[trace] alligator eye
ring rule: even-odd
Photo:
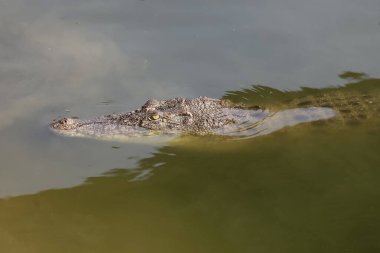
[[[150,115],[149,119],[152,120],[157,120],[161,117],[157,114],[153,114],[151,115]]]

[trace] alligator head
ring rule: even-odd
[[[214,129],[237,122],[235,115],[231,115],[231,111],[227,109],[226,103],[220,100],[203,97],[187,99],[178,96],[178,98],[166,100],[148,100],[140,109],[125,113],[115,113],[88,120],[82,120],[75,118],[64,118],[53,121],[50,125],[51,129],[60,134],[74,136],[106,136],[117,135],[132,136],[149,135],[157,133],[164,133],[168,134],[181,132],[202,135],[209,133]]]

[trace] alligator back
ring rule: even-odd
[[[302,88],[297,91],[283,91],[264,86],[253,86],[252,88],[239,91],[228,92],[223,98],[231,101],[235,103],[243,103],[247,106],[256,105],[260,105],[273,111],[278,111],[291,108],[320,107],[327,107],[333,109],[337,115],[334,118],[326,122],[337,122],[349,125],[354,125],[370,121],[377,121],[380,117],[380,79],[371,78],[357,81],[340,87],[331,87],[319,89],[307,88]]]

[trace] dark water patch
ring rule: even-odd
[[[351,110],[349,109],[340,109],[339,111],[342,113],[351,113]]]
[[[134,170],[123,168],[113,169],[101,176],[88,178],[85,184],[68,189],[46,191],[36,194],[0,200],[1,248],[5,253],[11,249],[19,250],[27,246],[30,251],[49,252],[81,252],[85,251],[100,252],[128,251],[145,252],[213,252],[248,252],[258,250],[265,252],[347,252],[377,251],[380,221],[378,214],[380,207],[378,203],[380,174],[378,168],[380,161],[376,150],[380,143],[378,126],[334,129],[327,125],[311,125],[307,127],[299,125],[273,134],[250,140],[238,141],[192,137],[185,138],[175,144],[160,148],[150,158],[142,159]]]
[[[313,105],[313,102],[311,101],[304,101],[300,102],[296,105],[301,107]]]

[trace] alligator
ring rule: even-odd
[[[243,94],[231,93],[221,99],[217,99],[205,97],[191,98],[178,97],[173,99],[161,100],[150,99],[141,108],[125,113],[115,113],[86,120],[82,120],[74,117],[55,120],[49,126],[55,132],[66,136],[95,137],[106,139],[116,139],[120,137],[130,137],[160,135],[212,135],[229,136],[243,138],[267,134],[285,127],[307,122],[312,122],[326,120],[334,118],[346,121],[364,119],[375,112],[378,118],[379,111],[373,105],[378,103],[378,97],[356,91],[352,92],[349,86],[345,87],[318,89],[310,89],[288,93],[261,86],[256,86]],[[281,99],[277,98],[271,105],[262,100],[261,105],[253,104],[245,104],[235,98],[239,97],[242,100],[252,92],[259,103],[264,94],[269,98],[281,94]]]
[[[290,109],[275,113],[263,108],[256,106],[245,107],[239,104],[235,105],[226,100],[215,99],[206,97],[188,98],[177,97],[177,98],[165,100],[149,100],[139,109],[126,113],[115,113],[98,117],[93,119],[85,120],[74,118],[65,118],[53,121],[50,125],[55,132],[68,136],[96,137],[137,136],[145,136],[159,134],[180,134],[203,135],[211,134],[233,136],[248,136],[268,133],[283,127],[293,125],[298,123],[331,118],[335,116],[334,110],[328,108],[318,107],[298,108]]]

